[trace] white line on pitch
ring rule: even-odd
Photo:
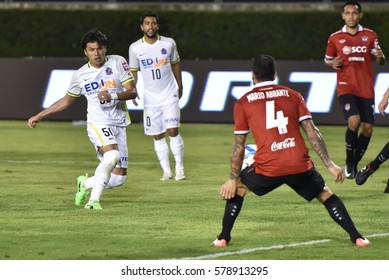
[[[193,257],[188,257],[177,259],[180,260],[193,260],[210,259],[220,257],[235,255],[241,255],[257,251],[263,251],[277,249],[281,249],[291,247],[295,247],[329,242],[332,240],[330,239],[324,239],[320,240],[314,240],[305,242],[301,242],[281,245],[277,245],[266,247],[261,247],[239,250],[240,251],[226,252],[222,252],[218,253],[199,256]],[[366,235],[366,237],[380,237],[389,236],[389,233],[382,233],[380,234],[374,234]]]
[[[266,247],[261,247],[246,249],[230,252],[224,252],[194,257],[189,257],[178,259],[181,260],[196,260],[212,258],[227,256],[232,255],[240,255],[249,253],[257,251],[261,251],[277,249],[281,249],[289,247],[295,247],[299,246],[310,245],[319,243],[323,243],[331,241],[330,239],[324,239],[322,240],[315,240],[306,242],[294,243],[282,245],[277,245]]]

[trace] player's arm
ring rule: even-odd
[[[135,86],[137,83],[138,77],[137,72],[139,71],[135,70],[132,70],[131,68],[131,73],[134,79]]]
[[[233,180],[238,180],[242,166],[244,158],[245,146],[245,144],[247,136],[246,134],[235,134],[234,141],[230,157],[230,173],[229,178]]]
[[[103,101],[118,100],[127,100],[134,99],[138,97],[138,94],[135,85],[134,80],[130,79],[132,80],[123,84],[124,89],[126,90],[122,92],[117,94],[115,93],[110,93],[107,91],[102,91],[98,93],[98,96],[99,100]]]
[[[182,96],[183,88],[182,81],[181,66],[179,60],[178,62],[171,65],[172,71],[178,86],[178,93],[180,99]]]
[[[340,56],[334,57],[335,58],[330,58],[326,56],[324,60],[325,64],[330,67],[336,70],[340,70],[342,68],[343,64],[342,59],[341,61]]]
[[[227,200],[233,198],[237,192],[238,188],[239,181],[241,168],[243,163],[244,157],[245,144],[247,136],[246,134],[236,134],[235,136],[233,145],[230,157],[230,169],[229,180],[222,185],[220,190],[220,194],[222,198]]]
[[[320,132],[311,119],[306,119],[308,120],[304,120],[300,123],[312,147],[325,165],[328,169],[332,175],[334,175],[336,182],[343,182],[345,178],[342,168],[336,165],[331,159],[328,152],[323,138]]]
[[[68,93],[66,95],[53,104],[48,108],[42,111],[36,115],[31,117],[28,121],[28,126],[31,128],[35,128],[37,123],[41,121],[43,118],[47,116],[64,110],[68,107],[74,102],[77,97],[73,96]]]
[[[340,56],[336,56],[337,54],[336,46],[335,45],[330,37],[328,41],[326,50],[325,55],[324,61],[326,65],[336,70],[340,70],[341,69],[343,65],[343,61],[340,58]]]
[[[374,56],[375,54],[377,64],[382,65],[384,65],[386,60],[385,57],[385,56],[380,46],[377,44],[375,47],[374,52]]]

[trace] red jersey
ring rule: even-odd
[[[327,46],[325,57],[328,61],[338,56],[339,56],[343,63],[343,65],[341,69],[337,71],[337,92],[338,96],[348,94],[352,94],[358,97],[363,98],[374,99],[374,93],[372,55],[378,42],[378,37],[375,32],[359,25],[358,32],[354,35],[347,33],[345,26],[340,30],[330,35]]]
[[[257,173],[271,177],[302,173],[313,167],[304,139],[300,132],[300,122],[304,120],[312,117],[301,94],[287,87],[276,85],[273,81],[259,83],[249,92],[242,96],[234,105],[234,134],[248,134],[250,130],[257,146],[257,151],[254,157],[254,164]]]

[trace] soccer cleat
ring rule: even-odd
[[[369,176],[375,172],[370,168],[370,164],[366,165],[368,166],[365,166],[357,173],[356,178],[356,184],[361,185],[365,183]]]
[[[97,210],[101,210],[103,209],[98,201],[89,201],[85,206],[84,208],[86,209]]]
[[[82,205],[84,202],[86,197],[89,195],[90,191],[84,187],[84,183],[87,178],[88,178],[88,174],[84,174],[86,175],[82,175],[77,178],[77,191],[75,197],[75,205]]]
[[[367,238],[363,237],[361,238],[357,238],[355,242],[355,245],[358,247],[366,247],[371,245],[371,243]]]
[[[170,172],[164,172],[162,177],[160,179],[161,181],[165,181],[170,180],[173,178],[173,174]]]
[[[345,176],[348,179],[354,179],[356,177],[357,171],[357,167],[354,165],[346,165],[346,166],[344,170]]]
[[[175,181],[176,180],[184,180],[186,177],[184,171],[184,169],[176,169]]]
[[[227,247],[228,242],[227,241],[226,239],[217,239],[213,241],[211,245],[211,246],[218,247]]]

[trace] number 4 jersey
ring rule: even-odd
[[[300,122],[307,119],[311,119],[312,117],[301,94],[287,87],[277,85],[273,82],[263,82],[255,85],[253,89],[244,95],[235,103],[234,110],[234,134],[247,134],[251,132],[257,146],[257,151],[254,157],[256,172],[266,176],[282,176],[304,172],[313,167],[313,164],[308,154],[308,150],[300,131]]]
[[[144,102],[145,106],[158,106],[170,103],[178,100],[178,88],[171,68],[171,64],[178,63],[180,60],[175,41],[171,38],[158,35],[158,40],[153,44],[148,43],[142,38],[130,45],[129,52],[129,63],[131,72],[140,70],[142,74],[144,87]]]

